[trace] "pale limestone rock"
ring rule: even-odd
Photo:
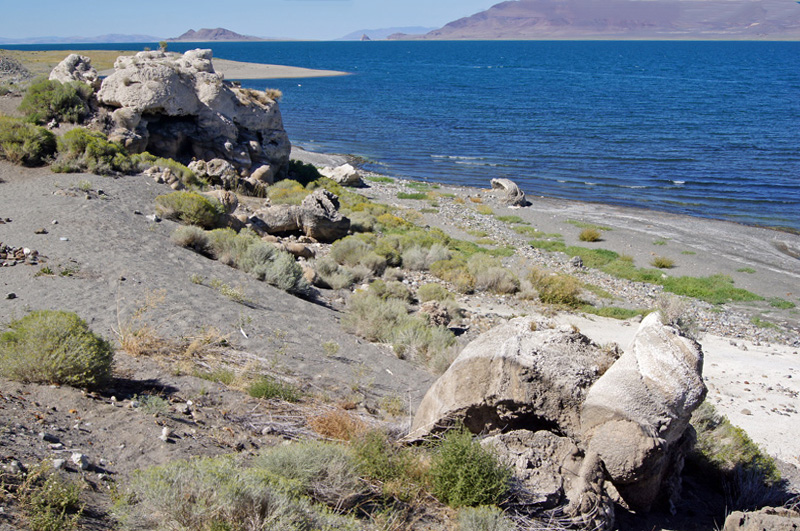
[[[602,356],[600,347],[570,327],[556,328],[549,320],[524,317],[514,319],[483,334],[469,344],[424,396],[414,419],[408,439],[419,439],[455,424],[460,421],[474,433],[513,429],[526,429],[534,431],[553,428],[577,440],[580,434],[579,411],[586,392],[599,376],[599,363]]]
[[[113,109],[110,136],[123,143],[132,151],[146,150],[156,155],[171,158],[209,160],[221,157],[246,173],[262,166],[270,166],[274,176],[286,176],[291,145],[283,127],[278,103],[267,96],[264,92],[240,88],[224,82],[223,77],[213,70],[211,50],[191,50],[182,55],[158,51],[140,52],[133,56],[121,56],[115,63],[115,72],[105,79],[97,95],[100,105]]]
[[[780,508],[766,507],[757,511],[749,512],[733,512],[727,516],[722,531],[800,531],[800,512],[787,508]]]
[[[491,185],[492,189],[500,192],[501,200],[503,203],[509,206],[525,206],[528,204],[524,193],[517,184],[510,180],[505,178],[499,179],[491,179]]]
[[[345,186],[352,186],[354,187],[361,186],[363,182],[359,173],[352,165],[346,163],[335,168],[326,166],[319,170],[318,170],[320,174],[333,180],[339,184]]]
[[[83,83],[91,87],[95,90],[100,87],[100,79],[96,69],[91,64],[91,60],[89,57],[76,54],[70,54],[63,60],[59,64],[54,67],[49,76],[49,79],[65,83],[76,81]]]

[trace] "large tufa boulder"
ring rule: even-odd
[[[121,142],[132,151],[147,151],[160,156],[184,160],[194,158],[208,160],[219,158],[228,161],[241,173],[246,174],[264,165],[272,167],[274,175],[287,175],[290,144],[283,126],[278,104],[264,92],[237,87],[227,83],[213,70],[211,50],[190,50],[183,55],[156,51],[140,52],[133,56],[120,56],[114,64],[115,72],[104,80],[97,96],[99,103],[111,109],[110,138]]]
[[[89,57],[76,54],[70,54],[63,60],[59,64],[54,67],[49,76],[49,80],[54,80],[63,83],[67,83],[76,81],[87,84],[95,90],[100,88],[101,81],[97,71],[91,64],[91,60]]]
[[[654,312],[643,320],[629,348],[591,388],[586,396],[581,413],[582,438],[587,441],[590,453],[596,454],[623,498],[636,510],[648,510],[660,493],[671,472],[681,472],[684,447],[692,443],[693,434],[686,434],[691,414],[705,398],[706,388],[702,379],[703,354],[697,342],[680,335],[676,329],[662,324],[660,313]]]
[[[277,234],[297,232],[302,232],[307,236],[323,242],[331,242],[346,236],[350,227],[350,220],[339,212],[339,204],[337,196],[324,189],[318,189],[304,198],[301,205],[277,205],[261,209],[254,214],[249,220],[254,229],[270,234]]]
[[[474,433],[522,429],[536,431],[541,429],[557,431],[577,439],[580,434],[580,408],[588,388],[600,377],[600,366],[604,364],[602,349],[570,326],[555,327],[550,321],[525,317],[512,320],[483,334],[468,345],[425,395],[414,418],[409,439],[420,439],[461,422]]]
[[[363,185],[363,182],[359,173],[352,165],[346,163],[335,168],[326,166],[318,170],[321,175],[330,179],[343,186],[348,186],[357,187]]]
[[[499,192],[501,201],[507,206],[516,207],[527,206],[528,204],[524,192],[520,189],[518,185],[509,179],[503,178],[498,179],[492,179],[491,184],[492,190]]]
[[[727,516],[722,531],[800,531],[800,511],[788,508],[780,508],[766,507],[757,511],[751,512],[742,512],[736,511]]]

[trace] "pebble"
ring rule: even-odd
[[[74,452],[71,456],[71,460],[73,464],[80,467],[81,470],[88,470],[90,466],[89,460],[87,456],[83,454],[78,452]]]
[[[16,299],[17,297],[16,293],[12,292],[10,292],[6,295],[6,299],[11,300]]]
[[[173,434],[173,430],[166,426],[162,428],[162,430],[161,434],[159,437],[162,441],[167,442]]]
[[[66,466],[66,460],[64,459],[54,459],[52,463],[53,464],[53,468],[57,470],[61,470],[65,468]]]

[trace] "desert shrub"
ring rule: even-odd
[[[661,269],[669,269],[674,267],[674,260],[667,257],[660,256],[656,256],[651,259],[650,264],[654,267]]]
[[[496,504],[502,501],[509,489],[511,476],[510,470],[500,464],[494,454],[480,445],[468,430],[462,428],[449,431],[443,438],[434,455],[430,471],[434,495],[441,501],[453,507],[487,505]]]
[[[237,233],[233,229],[227,228],[213,229],[208,233],[210,250],[215,259],[232,266],[242,262],[242,258],[252,243],[259,240],[257,236],[244,231]]]
[[[58,81],[41,78],[33,82],[28,88],[19,106],[19,110],[25,114],[27,120],[33,123],[42,124],[54,119],[59,122],[66,121],[76,123],[80,121],[87,112],[86,101],[91,93],[91,89],[88,85],[78,82],[72,82],[64,84]]]
[[[513,521],[505,515],[501,509],[495,506],[487,505],[473,507],[464,507],[459,510],[458,515],[458,526],[459,531],[514,531],[518,528]]]
[[[351,450],[343,445],[316,441],[305,441],[287,445],[270,448],[254,459],[254,468],[288,481],[303,494],[309,496],[314,500],[339,510],[347,510],[354,506],[366,493],[366,488],[358,473],[356,461]]]
[[[335,290],[349,288],[355,281],[353,274],[347,270],[343,268],[330,257],[323,257],[315,261],[313,266],[321,281],[330,288]]]
[[[186,186],[199,186],[204,184],[188,167],[172,159],[157,157],[147,152],[131,155],[130,159],[134,170],[143,171],[155,167],[163,171],[168,169]]]
[[[304,277],[302,267],[297,263],[292,255],[283,251],[278,251],[274,259],[264,271],[262,280],[282,290],[299,295],[309,295],[311,288],[307,281]]]
[[[402,263],[404,267],[414,270],[428,270],[432,264],[440,260],[446,260],[450,258],[450,253],[446,246],[439,243],[435,243],[428,247],[415,246],[407,249],[402,253]]]
[[[58,157],[51,167],[52,171],[59,173],[82,172],[86,171],[101,175],[120,173],[128,173],[134,169],[134,164],[123,147],[117,143],[108,141],[106,136],[102,133],[97,131],[90,131],[84,128],[75,128],[58,138]]]
[[[581,283],[574,277],[564,274],[554,274],[538,268],[534,268],[527,274],[527,279],[533,287],[538,293],[539,299],[546,304],[562,304],[574,307],[579,305],[583,302],[580,297],[581,291]]]
[[[55,154],[57,143],[55,135],[43,127],[36,126],[11,117],[0,116],[0,157],[13,163],[28,166],[34,166],[43,164]]]
[[[265,275],[265,271],[270,268],[279,250],[273,244],[257,240],[247,242],[248,244],[238,256],[240,257],[236,261],[237,267],[246,272],[252,274],[263,281]]]
[[[579,240],[586,242],[595,242],[601,240],[601,232],[594,228],[584,228],[579,234]]]
[[[201,228],[193,225],[185,225],[177,228],[171,235],[172,242],[176,244],[193,250],[199,253],[204,253],[208,252],[209,246],[209,240],[208,233]]]
[[[724,416],[719,414],[710,403],[705,402],[693,413],[691,422],[697,433],[697,440],[693,452],[690,456],[691,462],[705,472],[707,478],[719,481],[727,493],[729,510],[744,510],[759,507],[765,504],[780,504],[782,493],[778,487],[780,475],[773,459],[759,448],[742,429],[734,425]]]
[[[296,160],[290,160],[288,174],[290,179],[306,187],[310,183],[320,178],[320,175],[317,169],[313,164],[309,164]]]
[[[407,303],[411,303],[413,300],[413,295],[410,289],[404,284],[398,281],[390,281],[376,280],[369,285],[369,292],[385,300],[390,298],[400,300]]]
[[[159,196],[155,200],[157,213],[165,218],[174,220],[208,229],[215,228],[225,208],[217,201],[197,193],[184,191],[179,191]]]
[[[383,495],[388,498],[396,498],[402,501],[408,502],[414,499],[422,489],[421,485],[425,482],[425,470],[410,449],[403,448],[391,441],[386,433],[378,430],[371,430],[354,439],[352,443],[355,458],[360,474],[374,480],[381,482]]]
[[[59,311],[43,310],[32,312],[22,318],[9,323],[5,332],[0,335],[0,373],[9,378],[29,382],[62,384],[80,387],[98,387],[110,380],[113,358],[113,349],[109,343],[89,330],[88,325],[74,313]]]
[[[393,330],[408,319],[408,313],[405,302],[395,299],[384,300],[374,294],[365,292],[358,292],[350,296],[347,305],[347,312],[342,321],[342,325],[349,331],[370,341],[389,342],[393,336]]]
[[[341,265],[352,266],[359,264],[364,257],[371,252],[370,246],[362,240],[354,236],[349,236],[336,241],[332,246],[330,252],[330,257]]]
[[[453,299],[456,297],[450,291],[440,284],[434,283],[428,283],[420,286],[417,292],[417,296],[420,302],[426,302],[431,300],[442,301],[449,299]]]
[[[425,364],[429,364],[430,360],[440,353],[448,350],[456,341],[454,334],[444,326],[430,326],[425,319],[418,316],[414,316],[406,319],[397,326],[392,332],[392,344],[395,354],[402,359],[415,359]]]
[[[84,506],[80,500],[80,493],[81,489],[79,485],[66,479],[48,463],[42,463],[30,469],[19,485],[15,487],[16,496],[25,515],[26,522],[30,531],[70,531],[78,528],[78,521],[83,512]],[[4,485],[0,485],[0,494],[2,490]]]
[[[263,376],[248,386],[248,394],[255,398],[271,399],[276,398],[289,402],[297,402],[300,398],[300,391],[294,385],[281,381],[269,376]]]
[[[470,293],[474,290],[475,284],[475,277],[472,275],[467,267],[466,261],[461,257],[448,259],[435,262],[431,265],[430,272],[439,278],[454,285],[455,289],[461,293]]]
[[[512,294],[518,292],[520,285],[519,280],[512,272],[505,268],[501,267],[491,267],[478,273],[475,277],[476,279],[476,289],[489,291],[498,294]]]
[[[183,529],[210,531],[253,529],[355,529],[354,523],[350,519],[332,514],[276,483],[275,479],[258,468],[245,468],[230,457],[217,457],[175,461],[162,466],[152,467],[134,474],[129,484],[128,494],[117,506],[116,516],[124,523],[136,528]]]
[[[299,205],[305,197],[311,193],[303,185],[296,181],[286,179],[279,181],[271,186],[267,190],[267,195],[272,204],[280,204]]]
[[[372,232],[376,230],[377,222],[376,217],[366,212],[353,212],[348,215],[351,222],[350,228],[354,232]]]

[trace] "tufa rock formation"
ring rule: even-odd
[[[115,72],[104,80],[97,94],[97,101],[111,114],[107,126],[110,139],[121,143],[131,152],[147,151],[155,155],[187,162],[194,158],[208,161],[218,158],[229,162],[240,175],[247,176],[256,170],[269,174],[270,178],[287,176],[290,144],[283,126],[278,103],[260,91],[241,88],[224,82],[223,77],[213,70],[211,50],[190,50],[183,55],[156,51],[141,52],[133,56],[120,56],[114,64]]]
[[[499,192],[501,201],[506,205],[512,207],[520,207],[529,205],[525,197],[524,192],[520,189],[518,185],[509,179],[502,178],[500,179],[492,179],[491,184],[492,190]]]
[[[316,240],[326,242],[332,242],[347,235],[350,225],[350,220],[339,212],[339,204],[337,196],[324,189],[319,189],[305,197],[300,205],[277,205],[260,209],[248,219],[253,229],[265,234],[281,234],[301,232],[307,236]]]
[[[89,57],[76,54],[70,54],[53,69],[49,75],[49,79],[58,81],[62,83],[67,83],[77,81],[87,84],[95,90],[99,89],[101,85],[101,81],[97,71],[91,64],[91,60]]]
[[[657,312],[644,319],[631,345],[618,360],[616,349],[602,348],[569,326],[556,327],[550,321],[528,317],[515,319],[488,332],[471,342],[425,396],[415,417],[409,439],[416,441],[461,423],[474,433],[490,433],[483,443],[495,447],[504,462],[514,470],[517,481],[523,488],[522,503],[542,509],[560,509],[572,518],[572,524],[601,529],[613,526],[615,500],[637,511],[648,511],[658,499],[671,503],[679,492],[683,458],[694,442],[694,432],[688,428],[691,413],[704,399],[706,390],[702,380],[702,353],[697,343],[680,335],[674,328],[663,325]]]

